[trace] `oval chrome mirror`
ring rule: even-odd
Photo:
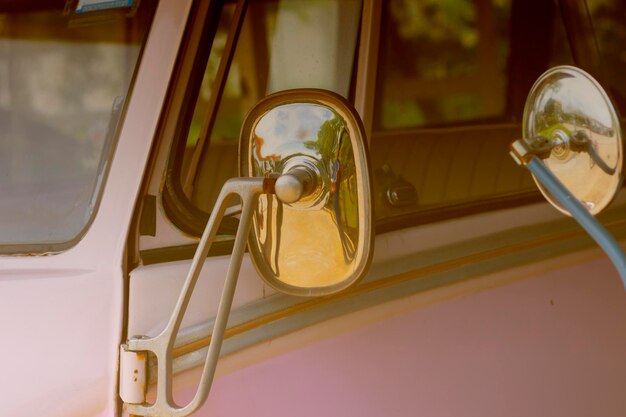
[[[533,86],[526,101],[523,120],[523,137],[547,142],[547,150],[542,159],[546,166],[581,203],[594,215],[598,213],[612,201],[622,183],[621,175],[623,159],[623,150],[619,120],[616,111],[607,94],[595,79],[581,69],[569,66],[559,66],[549,70],[540,77]],[[549,202],[564,213],[569,214],[534,176],[536,184]]]
[[[368,163],[364,132],[359,116],[350,104],[338,95],[321,90],[302,89],[281,92],[267,97],[258,103],[249,113],[243,125],[240,153],[240,175],[248,177],[277,177],[274,193],[263,194],[254,215],[248,247],[257,270],[267,283],[283,293],[309,296],[330,294],[350,286],[363,276],[369,264],[373,243],[372,207]]]

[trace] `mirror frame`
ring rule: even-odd
[[[615,149],[617,155],[616,172],[610,176],[614,178],[601,203],[592,208],[586,207],[592,215],[597,215],[607,207],[612,202],[623,185],[625,160],[624,156],[623,135],[621,128],[621,119],[617,109],[609,94],[595,78],[587,72],[580,68],[568,65],[561,65],[550,68],[537,78],[529,92],[525,103],[522,121],[522,131],[523,137],[529,139],[536,136],[536,128],[533,118],[537,112],[538,108],[537,102],[549,80],[556,77],[560,79],[568,77],[584,81],[593,88],[606,106],[607,113],[610,117],[612,124],[611,128],[615,130],[614,135],[616,140]],[[571,216],[568,210],[564,208],[537,178],[533,173],[533,179],[537,187],[548,202],[558,210],[564,214]],[[561,174],[555,172],[546,164],[547,168],[562,182],[566,184]],[[550,154],[542,158],[544,162],[553,158],[551,149]],[[577,199],[581,200],[576,190],[569,190]]]
[[[255,268],[264,281],[276,290],[286,294],[300,296],[320,296],[329,295],[343,290],[355,284],[365,275],[371,262],[374,244],[374,222],[371,177],[365,130],[360,117],[351,103],[341,96],[330,91],[318,89],[293,89],[279,92],[268,96],[259,101],[249,112],[244,120],[240,136],[239,161],[239,176],[244,177],[252,176],[252,167],[250,163],[253,141],[252,136],[256,126],[265,114],[277,107],[290,104],[309,103],[329,107],[346,121],[355,161],[359,214],[359,234],[355,257],[355,266],[352,274],[346,279],[332,285],[317,287],[301,287],[290,285],[276,278],[257,249],[254,232],[249,233],[248,247]]]

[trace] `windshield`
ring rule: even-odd
[[[117,128],[154,7],[150,0],[139,1],[109,2],[88,1],[68,2],[63,0],[55,2],[0,2],[0,244],[5,251],[23,251],[23,245],[38,246],[37,252],[52,250],[60,244],[76,241],[91,220],[112,150]]]

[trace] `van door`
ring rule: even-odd
[[[610,269],[564,219],[540,201],[529,176],[514,166],[506,146],[521,129],[519,122],[524,98],[533,81],[550,65],[575,62],[568,42],[583,33],[565,25],[561,12],[576,2],[461,0],[452,2],[412,1],[276,0],[195,2],[163,116],[129,240],[128,337],[157,335],[166,325],[189,267],[198,239],[224,180],[237,175],[238,134],[247,111],[267,93],[294,87],[315,87],[333,90],[355,103],[368,127],[377,211],[377,250],[371,272],[357,287],[337,296],[305,299],[278,294],[262,283],[248,259],[244,262],[212,395],[199,415],[413,415],[418,408],[440,415],[509,414],[514,403],[520,415],[539,414],[548,408],[556,415],[575,415],[583,410],[623,410],[620,391],[626,372],[619,359],[625,343],[614,311],[623,310],[620,282],[611,280]],[[174,401],[183,406],[193,397],[206,352],[240,209],[232,205],[209,255],[174,347]],[[617,16],[620,5],[597,4],[598,16]],[[148,385],[154,384],[155,360],[148,357]],[[604,364],[596,367],[587,352],[594,351]],[[593,378],[577,377],[580,362]],[[623,214],[611,217],[623,227]],[[547,374],[547,385],[536,383]],[[584,398],[576,393],[594,391]]]
[[[160,130],[144,191],[143,205],[137,217],[134,239],[128,246],[136,248],[134,265],[129,278],[129,311],[128,336],[156,336],[164,327],[172,311],[183,281],[190,267],[198,237],[202,232],[224,180],[237,176],[239,132],[245,114],[260,99],[273,92],[302,87],[328,89],[349,99],[353,94],[353,78],[362,7],[361,0],[288,1],[266,0],[262,1],[211,2],[201,1],[194,3],[183,49]],[[215,315],[238,222],[239,206],[233,205],[229,209],[204,267],[185,317],[174,352],[177,377],[174,382],[177,402],[183,406],[195,392],[194,378],[206,352],[212,320]],[[272,310],[282,309],[283,303],[298,304],[302,299],[276,296],[275,291],[264,284],[246,256],[240,276],[225,346],[221,352],[227,353],[266,339],[270,333],[237,332],[239,341],[234,342],[232,324],[260,318]],[[154,375],[154,362],[149,362],[149,375]]]

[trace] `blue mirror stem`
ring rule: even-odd
[[[538,157],[534,157],[525,165],[535,177],[572,216],[598,244],[605,252],[611,260],[616,268],[622,280],[623,285],[626,289],[626,256],[617,242],[608,232],[552,173]]]

